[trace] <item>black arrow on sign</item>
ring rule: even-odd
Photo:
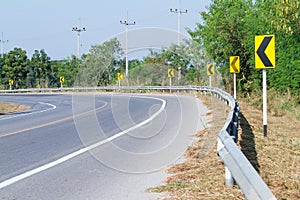
[[[174,76],[174,72],[173,69],[169,69],[168,72],[168,77],[170,77],[170,78]]]
[[[238,57],[234,57],[234,58],[231,63],[231,66],[235,73],[236,72],[237,74],[238,71],[237,66],[236,68],[235,64],[238,59]]]
[[[269,59],[265,53],[265,51],[268,45],[273,37],[274,36],[266,36],[268,37],[264,37],[264,38],[256,53],[257,53],[257,54],[261,60],[264,65],[264,66],[269,67],[273,67],[273,66]]]
[[[211,64],[208,69],[208,70],[211,76],[213,74],[212,67],[213,69],[213,65]]]

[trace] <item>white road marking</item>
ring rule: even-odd
[[[26,116],[34,114],[42,113],[48,111],[56,109],[56,106],[52,104],[43,102],[39,102],[37,103],[42,104],[50,106],[50,108],[46,108],[48,109],[33,112],[21,114],[9,116],[8,117],[0,118],[0,120],[5,120],[14,118]]]
[[[163,99],[152,97],[142,97],[136,96],[134,97],[143,98],[155,99],[161,101],[162,101],[162,105],[159,110],[147,119],[136,125],[123,131],[116,134],[106,139],[94,144],[87,147],[81,149],[65,156],[58,159],[52,162],[46,164],[34,169],[6,180],[0,183],[0,189],[15,183],[31,176],[46,170],[60,164],[69,160],[88,151],[100,146],[117,138],[144,125],[148,123],[156,117],[164,110],[166,105],[166,101]]]

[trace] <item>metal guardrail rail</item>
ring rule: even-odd
[[[126,86],[104,86],[102,87],[85,87],[63,88],[46,88],[28,89],[6,90],[0,90],[0,93],[16,93],[39,92],[58,92],[69,91],[73,92],[80,91],[92,91],[96,90],[103,91],[122,91],[120,92],[136,91],[140,92],[145,91],[151,91],[155,90],[162,91],[194,91],[207,92],[229,105],[230,109],[226,122],[219,134],[218,139],[218,154],[224,163],[225,165],[225,181],[228,186],[233,186],[233,178],[242,190],[247,199],[256,200],[256,199],[265,200],[275,200],[276,198],[254,168],[241,151],[236,144],[238,137],[238,123],[239,107],[237,101],[228,93],[218,88],[214,88],[203,86]]]

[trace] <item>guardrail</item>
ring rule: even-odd
[[[64,88],[49,88],[29,89],[7,90],[0,90],[1,93],[15,93],[38,92],[48,92],[77,91],[88,91],[92,90],[111,91],[140,91],[138,92],[155,90],[162,91],[194,91],[207,92],[229,105],[230,109],[226,122],[219,134],[218,139],[218,144],[217,148],[218,154],[224,163],[225,165],[225,181],[228,186],[233,186],[233,178],[242,190],[246,198],[253,200],[255,199],[272,200],[276,198],[262,179],[241,151],[236,144],[238,137],[238,123],[239,107],[237,101],[228,93],[218,88],[214,88],[203,86],[127,86],[104,86],[102,87],[86,87]]]

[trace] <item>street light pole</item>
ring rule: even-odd
[[[126,64],[125,72],[125,76],[128,77],[128,26],[131,25],[135,25],[135,21],[133,22],[129,22],[128,19],[128,13],[127,15],[127,20],[124,21],[120,20],[120,23],[125,25],[125,36],[126,34],[125,38],[126,36],[125,41],[126,39],[125,44],[126,42],[125,47],[126,45],[125,50],[125,61],[126,59],[125,63],[126,61],[125,66]]]
[[[82,27],[84,28],[73,27],[72,30],[72,31],[76,31],[77,33],[78,38],[77,41],[77,58],[80,59],[80,45],[81,47],[80,38],[80,33],[87,30],[85,29],[87,28]]]
[[[2,36],[0,41],[1,45],[1,56],[3,57],[4,52],[4,48],[3,47],[4,43],[7,43],[8,41],[9,40],[4,40],[3,37],[3,33],[2,31]]]

